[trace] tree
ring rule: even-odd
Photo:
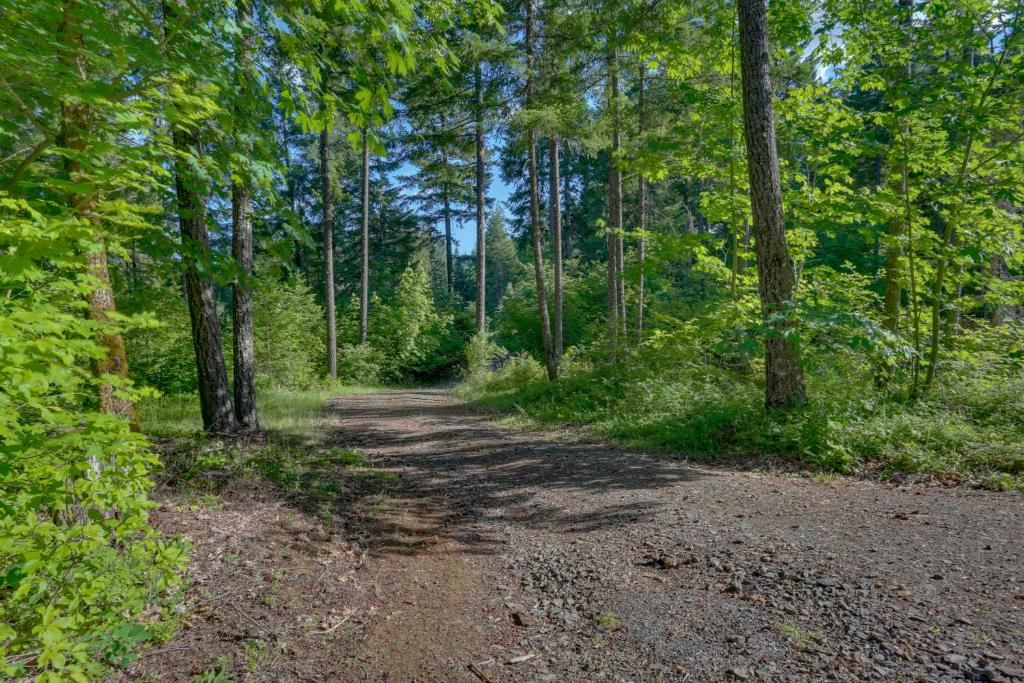
[[[540,324],[548,378],[552,381],[557,380],[557,360],[553,344],[544,278],[538,183],[537,172],[537,155],[536,132],[532,125],[528,122],[526,131],[528,156],[528,177],[530,197],[530,222],[538,309],[540,314]],[[525,107],[528,111],[533,103],[534,76],[533,0],[526,0],[525,48],[526,52]]]
[[[189,110],[185,93],[197,83],[186,73],[175,85],[179,95],[169,103],[168,118],[172,131],[175,182],[186,295],[188,301],[199,388],[200,405],[204,430],[217,433],[234,433],[238,428],[223,355],[216,299],[211,275],[213,262],[207,225],[203,175],[199,171],[202,165],[202,149],[199,136],[200,121],[197,112]],[[165,1],[164,5],[165,37],[177,37],[180,25],[189,21],[191,17],[183,17]]]
[[[325,306],[328,374],[332,378],[337,378],[337,344],[335,294],[333,222],[332,188],[330,174],[330,153],[329,149],[331,124],[325,124],[325,128],[319,133],[319,147],[323,244],[324,290]],[[327,118],[333,122],[333,116],[328,113]]]
[[[782,201],[769,64],[768,31],[765,0],[739,0],[738,5],[744,123],[760,294],[763,318],[769,329],[765,342],[765,400],[767,408],[792,408],[807,401],[798,347],[791,318],[794,301],[794,276],[788,249],[782,211]]]
[[[370,240],[369,225],[370,197],[370,150],[367,132],[364,128],[362,132],[361,197],[362,218],[361,223],[361,241],[360,294],[359,343],[366,344],[368,332],[369,285],[370,268],[369,263],[369,244]]]
[[[474,124],[476,216],[476,318],[475,322],[477,335],[486,335],[486,258],[485,189],[486,170],[485,165],[485,132],[484,127],[485,105],[482,65],[479,58],[474,66],[475,119]]]
[[[253,303],[250,283],[253,267],[252,205],[252,182],[246,169],[239,169],[237,178],[233,176],[231,190],[232,212],[232,254],[241,272],[232,287],[234,410],[239,427],[246,430],[258,430],[255,386],[253,316]],[[252,64],[253,41],[252,36],[252,4],[247,0],[242,0],[237,7],[238,24],[242,33],[236,40],[236,79],[240,91],[251,97],[248,86]],[[245,139],[248,132],[243,124],[239,147],[244,152],[248,146]],[[236,118],[244,122],[246,112],[235,111]]]

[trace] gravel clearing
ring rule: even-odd
[[[334,443],[358,450],[399,479],[391,491],[347,492],[353,499],[337,504],[341,530],[323,533],[311,511],[294,506],[284,514],[263,496],[258,506],[230,505],[213,511],[158,514],[155,521],[170,532],[185,527],[196,540],[225,525],[249,539],[234,550],[241,567],[258,555],[299,581],[278,593],[271,610],[243,604],[213,615],[234,627],[267,630],[258,636],[269,654],[235,680],[400,681],[1024,681],[1024,496],[928,486],[900,487],[850,479],[822,482],[789,474],[702,467],[673,459],[499,426],[452,400],[441,390],[402,390],[340,397],[326,408]],[[154,680],[180,680],[182,660],[198,672],[239,648],[238,638],[197,611],[182,634],[138,663],[133,673]],[[306,551],[278,552],[293,542],[282,538],[284,518],[307,540]],[[216,561],[199,552],[192,569],[201,585]],[[242,578],[224,577],[206,593],[230,592]],[[229,516],[255,514],[262,525]]]

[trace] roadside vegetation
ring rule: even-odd
[[[325,399],[369,386],[450,383],[465,365],[461,396],[546,424],[573,423],[612,439],[700,458],[757,455],[791,460],[824,471],[932,479],[1019,490],[1024,476],[1024,6],[1017,0],[864,3],[859,0],[729,0],[698,2],[555,0],[340,0],[306,3],[277,0],[0,0],[0,613],[0,679],[46,682],[100,680],[172,626],[189,560],[187,545],[152,524],[153,490],[171,481],[212,487],[240,478],[326,503],[348,494],[328,473],[389,486],[352,452],[311,437]]]

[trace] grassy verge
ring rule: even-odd
[[[585,431],[636,447],[664,450],[700,459],[758,455],[782,456],[818,472],[865,473],[884,479],[934,479],[1001,490],[1024,490],[1024,375],[951,370],[942,383],[918,401],[909,402],[874,388],[871,368],[852,364],[820,364],[807,372],[811,405],[788,413],[768,413],[764,408],[758,369],[742,374],[711,366],[677,367],[639,357],[614,365],[590,362],[567,365],[559,382],[548,383],[540,366],[530,359],[519,359],[497,372],[478,373],[455,391],[477,405],[509,413],[520,423],[581,426]]]
[[[260,424],[262,429],[282,434],[299,434],[307,430],[328,399],[333,397],[353,393],[365,393],[377,390],[372,387],[348,385],[340,385],[327,388],[321,388],[298,391],[288,391],[277,389],[269,389],[258,392],[257,399]],[[202,427],[198,396],[193,394],[169,395],[144,401],[138,406],[143,433],[158,439],[178,439],[192,437],[200,433]]]

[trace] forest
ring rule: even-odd
[[[0,0],[0,679],[13,681],[538,680],[1024,680],[1021,579],[1024,472],[1024,3],[1013,0]],[[762,611],[764,642],[722,617],[724,650],[712,652],[677,596],[704,583],[717,611],[729,600]],[[763,587],[779,554],[846,574],[805,580],[815,593]],[[719,537],[657,535],[691,513],[722,533],[754,523],[727,556],[704,550]],[[882,510],[875,543],[899,571],[868,566],[867,541],[849,538],[867,510]],[[909,593],[919,602],[889,618],[909,629],[841,626],[830,614],[885,614]],[[453,611],[494,602],[489,636],[458,632]],[[950,554],[948,537],[985,540],[990,560]],[[955,596],[926,588],[963,569]],[[420,617],[392,618],[389,605],[416,605]],[[601,547],[640,558],[623,569]],[[677,622],[663,634],[637,615]],[[415,576],[451,592],[442,604]],[[628,540],[616,515],[641,522]],[[291,555],[306,543],[319,548],[303,563]],[[889,528],[934,519],[914,534]],[[612,590],[629,575],[644,588]],[[328,590],[324,576],[355,577]],[[507,534],[500,549],[480,537]]]

